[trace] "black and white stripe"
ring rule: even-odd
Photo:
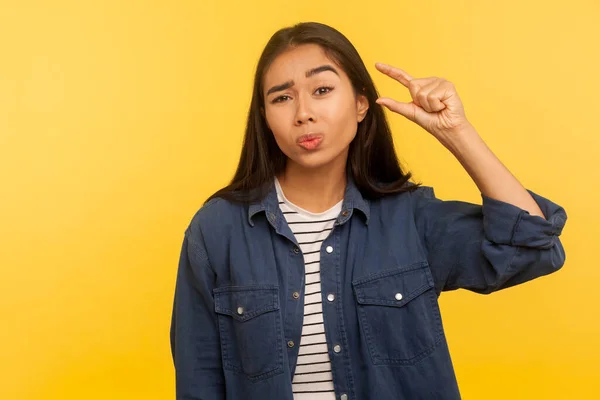
[[[320,279],[320,251],[322,243],[328,236],[333,228],[334,222],[341,210],[342,201],[326,212],[315,214],[302,209],[287,200],[281,189],[278,181],[276,181],[279,205],[304,255],[305,273],[304,319],[297,363],[292,385],[295,400],[334,400],[335,396],[331,366],[323,321],[321,284]]]

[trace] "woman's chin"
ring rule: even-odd
[[[326,167],[329,168],[336,162],[339,157],[333,157],[325,152],[314,152],[316,153],[307,154],[297,157],[292,160],[298,166],[304,169],[318,169]],[[345,163],[345,160],[339,160],[342,161]]]

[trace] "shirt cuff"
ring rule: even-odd
[[[484,232],[488,240],[498,244],[538,248],[549,248],[554,246],[557,237],[561,234],[567,219],[567,215],[563,207],[537,194],[530,190],[526,189],[534,199],[546,217],[532,215],[527,211],[509,203],[494,199],[482,194],[482,205]]]

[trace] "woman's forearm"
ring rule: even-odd
[[[528,211],[532,215],[536,215],[546,218],[533,198],[511,172],[507,169],[486,144],[473,126],[469,124],[454,133],[445,145],[458,160],[476,184],[481,193],[491,198],[509,203]]]

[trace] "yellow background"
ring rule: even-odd
[[[464,399],[592,399],[600,394],[600,292],[598,186],[600,181],[599,96],[600,5],[595,1],[403,1],[206,2],[202,1],[0,1],[0,400],[58,399],[174,399],[174,378],[168,336],[177,261],[184,229],[205,198],[228,181],[237,165],[256,61],[269,36],[279,28],[301,21],[316,20],[336,27],[354,43],[374,77],[381,94],[409,102],[408,91],[374,69],[375,61],[390,63],[418,77],[441,76],[455,83],[469,118],[492,149],[525,186],[564,206],[570,216],[562,237],[568,259],[561,272],[487,297],[462,291],[441,295],[445,327]],[[480,202],[479,192],[459,163],[432,136],[398,115],[389,114],[399,154],[420,181],[435,187],[440,198]]]

